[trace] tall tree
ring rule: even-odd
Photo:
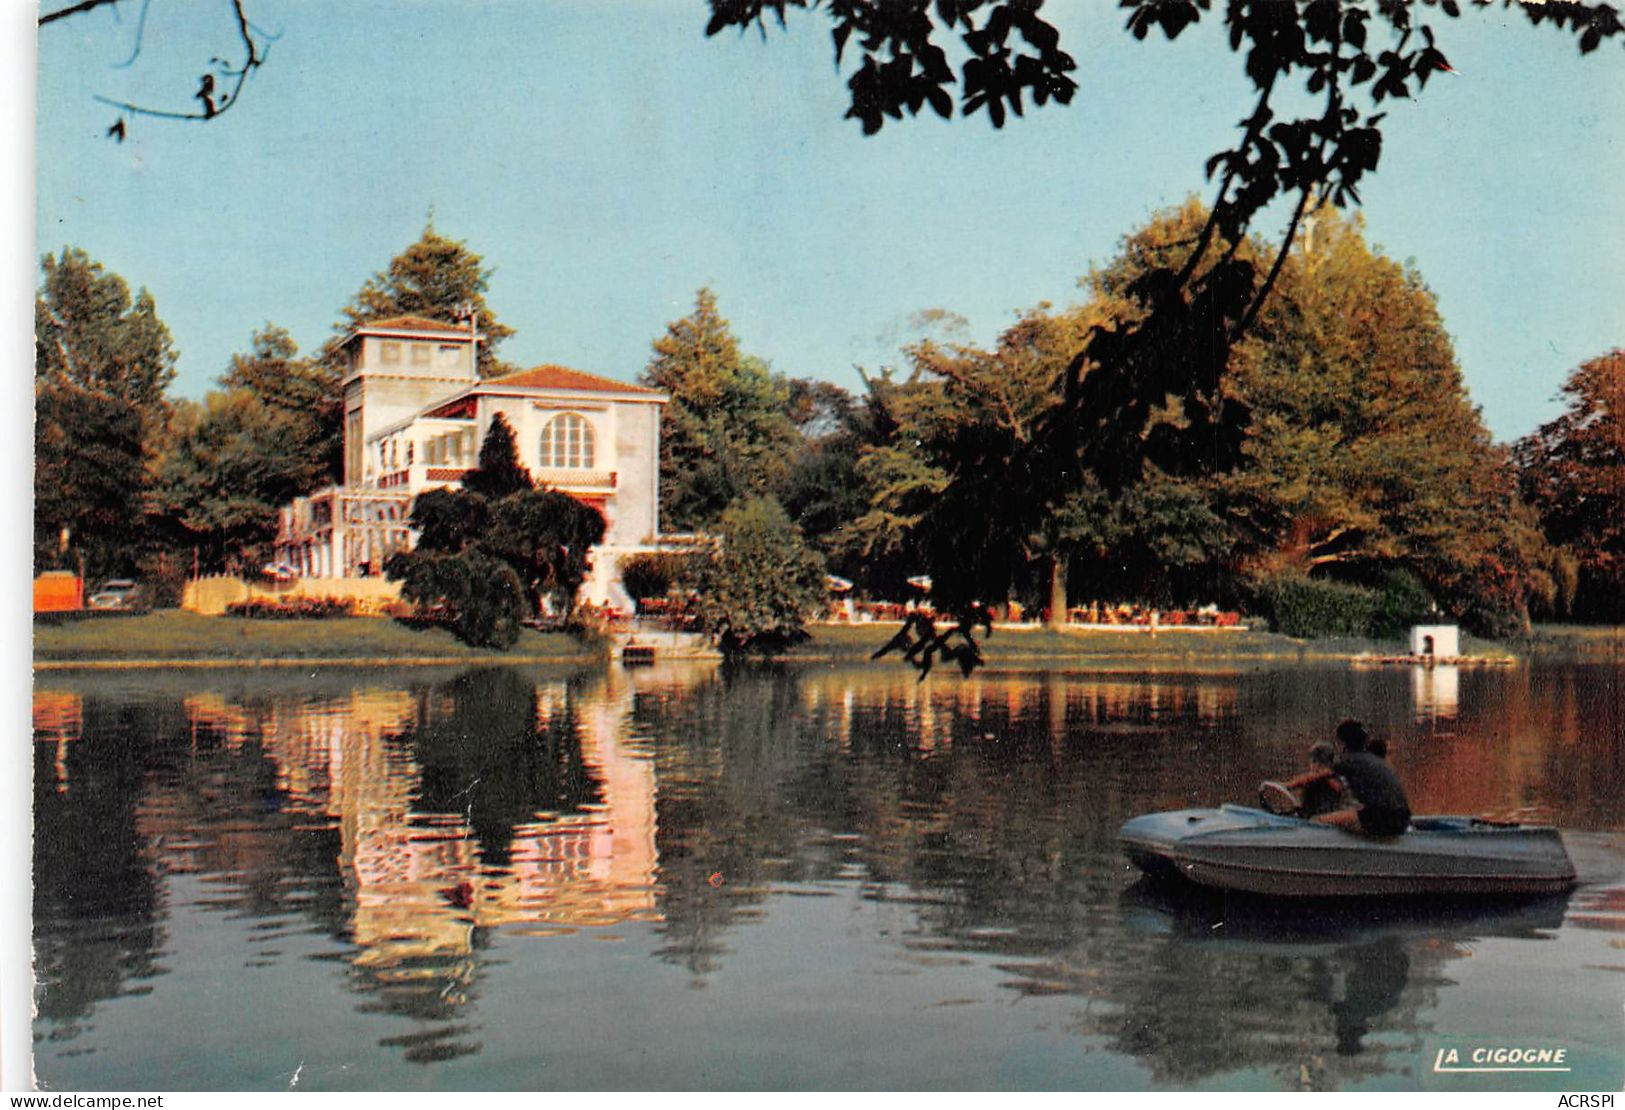
[[[176,353],[151,295],[143,288],[132,298],[124,278],[108,272],[82,249],[69,246],[58,256],[47,254],[42,260],[43,281],[36,300],[36,383],[62,381],[120,397],[131,404],[148,420],[162,420],[166,389],[175,374]]]
[[[175,353],[152,297],[143,289],[132,299],[127,284],[77,248],[65,247],[60,256],[46,255],[42,261],[43,280],[36,299],[35,432],[35,521],[36,559],[49,566],[67,556],[67,565],[77,567],[81,556],[88,574],[131,573],[147,541],[141,524],[146,512],[152,444],[162,428],[167,408],[165,389],[174,376]]]
[[[1359,223],[1328,209],[1284,265],[1275,300],[1236,354],[1234,387],[1254,413],[1245,448],[1246,462],[1223,481],[1230,505],[1266,540],[1259,564],[1264,571],[1310,573],[1369,584],[1395,568],[1414,572],[1449,610],[1488,629],[1550,592],[1549,555],[1518,500],[1506,450],[1494,444],[1469,395],[1433,295],[1417,272],[1380,255],[1366,243]]]
[[[526,468],[519,462],[513,429],[503,414],[497,413],[493,418],[480,448],[477,466],[464,474],[461,483],[464,489],[492,500],[534,488],[534,480]]]
[[[247,390],[266,407],[288,418],[293,428],[295,449],[305,458],[321,461],[321,477],[336,479],[342,470],[342,429],[343,407],[339,378],[331,365],[319,359],[299,358],[297,345],[285,329],[270,322],[252,335],[250,351],[233,355],[228,369],[218,380],[226,390]]]
[[[1575,368],[1562,388],[1567,410],[1515,445],[1521,487],[1550,539],[1565,548],[1576,561],[1578,576],[1572,610],[1583,618],[1625,621],[1625,349],[1616,348]]]
[[[482,266],[482,257],[468,249],[465,242],[440,235],[430,222],[419,239],[393,258],[385,269],[372,275],[343,310],[344,320],[335,327],[338,334],[323,353],[332,362],[337,343],[356,326],[397,316],[414,315],[449,323],[467,306],[472,306],[482,340],[477,368],[484,378],[512,372],[513,367],[497,358],[497,347],[515,332],[496,319],[486,300],[492,270]]]
[[[1380,160],[1385,101],[1420,93],[1432,75],[1451,70],[1430,22],[1433,8],[1383,2],[1370,9],[1332,1],[1237,0],[1223,6],[1222,24],[1258,96],[1234,144],[1207,159],[1208,174],[1219,179],[1208,218],[1175,257],[1139,281],[1143,316],[1090,330],[1066,370],[1058,402],[1039,422],[1030,442],[997,461],[1021,477],[999,506],[1027,532],[1056,512],[1055,493],[1069,488],[1068,475],[1081,464],[1113,496],[1138,478],[1146,463],[1221,471],[1234,464],[1248,413],[1227,399],[1223,381],[1232,346],[1250,331],[1267,301],[1311,203],[1357,204],[1360,183]],[[868,133],[928,106],[940,116],[962,115],[982,113],[996,128],[1030,104],[1071,103],[1076,62],[1061,46],[1059,30],[1042,16],[1042,0],[910,0],[900,3],[799,0],[712,0],[707,35],[732,27],[765,29],[770,15],[782,25],[789,9],[818,9],[830,20],[838,65],[850,45],[860,60],[849,80],[850,111]],[[987,476],[968,469],[966,498],[951,480],[943,496],[972,510],[958,515],[970,526],[957,544],[936,553],[964,564],[948,576],[943,600],[969,617],[977,599],[966,583],[996,595],[1009,586],[1017,564],[991,546],[972,492]],[[1576,34],[1583,54],[1625,30],[1617,9],[1609,3],[1512,4],[1530,19]],[[1128,31],[1141,40],[1156,28],[1171,40],[1201,21],[1212,6],[1205,0],[1126,0]],[[1291,199],[1290,215],[1275,247],[1256,262],[1240,250],[1257,215],[1280,195]],[[1179,420],[1157,422],[1169,394],[1181,398]],[[1461,13],[1457,0],[1440,0],[1436,9],[1452,19]],[[964,57],[957,73],[949,51]]]
[[[166,450],[155,468],[155,509],[170,546],[196,549],[202,567],[211,571],[238,572],[259,566],[269,558],[278,523],[278,508],[319,486],[328,474],[322,457],[311,449],[311,423],[308,416],[268,405],[254,390],[243,387],[209,393],[202,403],[184,402],[176,407]]]
[[[654,354],[640,379],[643,384],[669,392],[672,399],[665,412],[661,440],[661,514],[666,526],[677,530],[703,529],[716,522],[725,508],[740,497],[765,494],[779,487],[787,471],[786,450],[796,433],[786,413],[790,389],[759,359],[742,354],[711,289],[701,288],[692,314],[671,324],[653,344]]]

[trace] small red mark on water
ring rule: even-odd
[[[721,872],[717,871],[712,873],[709,877],[708,882],[714,888],[720,888],[724,882],[724,878]]]

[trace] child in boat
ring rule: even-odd
[[[1348,801],[1348,794],[1342,782],[1333,771],[1335,763],[1335,751],[1330,743],[1319,741],[1311,749],[1309,755],[1310,766],[1318,772],[1303,787],[1303,809],[1305,816],[1312,817],[1342,809]]]
[[[1321,741],[1313,745],[1309,753],[1310,770],[1282,784],[1289,790],[1300,792],[1301,802],[1299,808],[1302,815],[1310,818],[1341,809],[1349,798],[1343,784],[1334,771],[1335,751],[1329,743]]]
[[[1369,750],[1370,740],[1362,723],[1346,719],[1337,729],[1337,736],[1343,747],[1343,755],[1334,763],[1333,770],[1342,781],[1356,804],[1354,809],[1319,815],[1315,820],[1348,828],[1356,828],[1373,835],[1387,836],[1400,835],[1408,827],[1411,816],[1407,798],[1396,774],[1386,761]]]

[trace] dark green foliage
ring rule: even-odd
[[[729,507],[719,522],[719,547],[699,574],[700,617],[725,653],[780,646],[804,637],[805,622],[820,612],[827,597],[823,559],[808,546],[779,503],[769,498],[751,498]]]
[[[513,428],[501,413],[496,413],[480,447],[478,466],[463,474],[462,483],[463,489],[493,501],[521,491],[534,489],[534,481],[528,470],[519,463]]]
[[[510,648],[518,638],[527,609],[521,583],[511,565],[473,549],[454,554],[396,553],[385,562],[385,573],[390,579],[402,581],[402,598],[417,605],[428,617],[442,619],[460,639],[471,646],[498,649]]]
[[[493,501],[477,493],[444,489],[426,491],[414,500],[410,521],[420,534],[418,549],[393,555],[385,564],[386,577],[404,582],[403,597],[438,613],[466,642],[478,646],[508,646],[488,638],[506,636],[510,615],[515,637],[520,620],[542,610],[544,599],[551,598],[555,611],[568,615],[589,569],[589,550],[602,541],[606,523],[595,509],[561,492],[527,487]],[[507,576],[493,573],[492,565],[507,569]]]
[[[699,560],[693,555],[661,552],[636,554],[622,561],[620,567],[622,582],[627,594],[635,601],[666,597],[674,588],[683,589],[696,581],[700,570]]]
[[[270,323],[252,336],[250,353],[233,355],[229,368],[218,381],[227,391],[246,390],[269,409],[285,417],[290,425],[290,438],[284,449],[298,455],[302,464],[320,464],[311,471],[316,477],[311,487],[337,480],[342,471],[342,437],[343,403],[339,375],[331,365],[319,359],[299,358],[297,345],[285,329]]]
[[[1270,620],[1274,630],[1285,635],[1302,638],[1329,636],[1363,637],[1368,634],[1379,603],[1379,595],[1373,590],[1349,584],[1316,580],[1296,575],[1283,575],[1265,580],[1258,586],[1258,601],[1263,614]]]
[[[786,411],[790,388],[762,362],[741,352],[709,289],[700,289],[693,314],[668,325],[666,334],[654,341],[654,354],[641,378],[642,384],[667,391],[672,397],[662,417],[660,489],[662,526],[673,531],[704,529],[714,524],[724,509],[737,498],[770,493],[782,483],[796,436]]]
[[[113,394],[153,419],[162,414],[167,386],[173,378],[176,357],[167,328],[157,316],[154,300],[144,288],[132,299],[124,279],[107,272],[82,249],[65,247],[60,257],[47,255],[42,259],[43,283],[36,301],[36,382],[70,381],[85,389]]]
[[[491,527],[477,539],[479,549],[509,563],[518,573],[528,596],[539,611],[543,597],[552,598],[555,611],[566,615],[573,608],[575,596],[589,571],[589,551],[603,540],[606,521],[596,509],[564,493],[548,489],[525,489],[495,501],[491,507]]]
[[[1436,619],[1438,612],[1436,601],[1418,577],[1409,571],[1399,570],[1385,574],[1380,584],[1369,630],[1371,636],[1381,639],[1391,639],[1404,635],[1410,626]]]
[[[419,533],[418,552],[442,554],[458,552],[486,532],[490,525],[491,512],[489,503],[484,497],[442,488],[424,491],[413,500],[409,522]]]
[[[348,599],[316,598],[300,598],[274,599],[257,599],[229,604],[225,609],[228,615],[244,618],[271,620],[292,620],[323,619],[335,617],[347,617],[355,615],[354,602]]]
[[[482,377],[498,376],[515,369],[497,359],[496,350],[514,331],[496,320],[485,300],[491,271],[481,266],[482,258],[468,249],[465,243],[438,234],[431,223],[419,239],[391,260],[386,270],[373,274],[343,310],[345,319],[334,327],[337,334],[324,350],[323,359],[336,365],[337,344],[358,325],[398,316],[413,315],[445,323],[453,322],[462,306],[473,305],[481,340],[477,369]]]
[[[106,272],[82,250],[71,247],[41,260],[43,279],[35,303],[35,559],[42,569],[61,565],[96,578],[132,572],[146,545],[143,525],[148,489],[147,458],[162,427],[167,407],[164,391],[174,375],[175,352],[151,296],[143,289],[133,299],[123,278]],[[62,530],[68,530],[68,549],[61,548]]]
[[[81,558],[85,574],[92,580],[130,572],[139,553],[140,527],[147,479],[143,463],[143,423],[141,411],[121,397],[63,380],[37,385],[34,477],[36,562],[41,569],[77,569]],[[61,547],[62,530],[68,530],[68,547]]]
[[[257,567],[270,558],[281,506],[321,485],[328,477],[318,440],[308,416],[269,406],[246,387],[209,393],[203,403],[183,402],[175,408],[167,433],[167,447],[155,468],[155,519],[169,548],[178,555],[196,550],[202,570],[236,572]]]

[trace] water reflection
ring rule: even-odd
[[[1406,1072],[1430,1036],[1451,966],[1486,936],[1535,943],[1571,926],[1615,932],[1625,911],[1616,886],[1504,914],[1274,916],[1147,893],[1117,854],[1115,828],[1134,812],[1249,797],[1256,781],[1298,764],[1309,740],[1352,711],[1386,735],[1418,810],[1471,812],[1517,805],[1575,827],[1616,828],[1625,805],[1618,674],[1606,671],[1464,673],[1450,734],[1417,715],[1412,675],[1339,669],[1140,676],[997,672],[920,684],[904,671],[759,668],[541,674],[496,668],[457,674],[258,679],[176,678],[133,686],[58,679],[35,694],[36,930],[42,1043],[65,1046],[42,1070],[72,1079],[71,1042],[97,1048],[97,1008],[153,988],[178,961],[194,968],[224,920],[250,922],[246,941],[210,969],[249,992],[252,971],[315,961],[354,998],[354,1024],[386,1059],[368,1062],[383,1087],[411,1068],[525,1054],[514,1030],[510,980],[561,958],[561,936],[624,940],[627,964],[669,968],[689,991],[716,988],[725,972],[774,978],[738,952],[798,918],[796,899],[853,897],[896,927],[848,931],[786,954],[777,974],[817,967],[830,949],[928,975],[941,966],[986,968],[986,991],[999,1000],[1057,1007],[1073,1038],[1144,1066],[1154,1084],[1187,1085],[1246,1070],[1286,1089],[1344,1087]],[[652,972],[626,971],[627,980],[576,1002],[586,1016],[638,1005]],[[599,1040],[577,1046],[585,1054],[628,1050]],[[831,973],[831,990],[863,990]]]
[[[1460,696],[1460,667],[1453,665],[1421,666],[1409,666],[1415,712],[1418,719],[1435,725],[1454,721],[1458,711]]]

